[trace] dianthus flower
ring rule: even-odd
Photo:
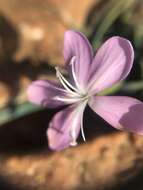
[[[95,56],[93,56],[93,52],[90,44],[86,37],[79,32],[70,30],[65,33],[64,44],[64,55],[66,68],[69,74],[69,80],[66,79],[57,66],[56,69],[56,75],[59,80],[59,84],[45,80],[39,80],[32,83],[28,89],[28,97],[31,102],[40,105],[50,108],[54,108],[59,106],[68,105],[66,108],[58,112],[53,118],[49,125],[47,133],[50,148],[54,150],[61,150],[69,146],[75,146],[77,143],[77,138],[81,130],[82,138],[85,142],[85,137],[83,129],[83,115],[86,105],[88,104],[92,110],[100,116],[112,126],[118,129],[125,130],[142,134],[143,132],[143,103],[134,98],[122,96],[99,96],[98,93],[110,87],[126,78],[132,68],[134,57],[134,51],[132,45],[127,39],[117,36],[109,38],[98,50]]]

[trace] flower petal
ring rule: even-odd
[[[34,81],[28,88],[27,93],[29,101],[35,104],[40,105],[45,107],[54,108],[58,106],[66,105],[65,104],[65,103],[61,101],[60,101],[53,99],[57,96],[65,96],[65,91],[56,84],[47,80],[36,80],[38,81]]]
[[[134,54],[133,48],[130,42],[127,40],[123,38],[119,37],[112,37],[104,43],[100,49],[98,50],[96,55],[92,63],[89,75],[89,87],[92,91],[96,93],[101,91],[115,84],[121,80],[122,80],[127,76],[131,69],[133,64]]]
[[[85,107],[85,105],[81,104],[77,107],[73,106],[70,106],[62,111],[58,112],[54,117],[51,122],[47,131],[47,134],[49,143],[49,147],[53,150],[61,150],[65,148],[69,147],[73,140],[71,135],[72,129],[75,129],[75,134],[76,138],[78,137],[80,130],[80,126],[81,120],[83,116],[83,112]]]
[[[83,87],[85,86],[87,79],[87,74],[92,61],[93,55],[92,48],[88,40],[84,35],[79,32],[73,31],[74,30],[70,30],[66,32],[65,31],[64,44],[64,56],[66,63],[70,63],[70,62],[73,57],[75,57],[75,66],[74,64],[75,75],[80,86]]]
[[[143,103],[140,101],[134,98],[129,97],[111,96],[97,96],[92,98],[89,104],[92,109],[105,120],[111,125],[116,128],[119,129],[123,130],[123,129],[128,131],[133,132],[140,134],[143,134]]]

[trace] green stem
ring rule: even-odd
[[[120,15],[131,6],[134,1],[135,0],[120,0],[118,1],[112,0],[110,3],[109,7],[107,11],[107,12],[104,17],[100,18],[100,21],[99,26],[95,35],[95,40],[93,45],[95,49],[96,48],[97,48],[102,40],[103,37],[106,32],[112,24],[119,16]]]
[[[122,86],[122,90],[125,91],[134,91],[132,92],[136,91],[143,90],[143,81],[136,81],[138,82],[135,81],[133,82],[127,82]]]

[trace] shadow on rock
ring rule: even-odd
[[[0,128],[0,151],[3,152],[7,152],[12,153],[17,152],[22,153],[26,153],[30,152],[31,153],[37,150],[45,148],[48,149],[46,134],[47,126],[48,128],[48,123],[53,115],[54,111],[45,110],[35,113],[31,114],[18,119],[3,125]]]
[[[3,190],[24,190],[22,187],[22,189],[18,187],[16,187],[16,185],[11,184],[8,180],[3,177],[0,176],[0,189]],[[27,187],[26,189],[28,190]]]

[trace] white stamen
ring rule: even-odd
[[[72,70],[72,75],[75,83],[78,89],[79,87],[79,86],[76,75],[75,74],[75,64],[76,56],[74,56],[73,58],[72,56],[71,63],[70,62]]]
[[[75,128],[74,126],[70,132],[71,138],[72,136],[72,141],[70,143],[71,146],[76,146],[77,145],[76,136],[76,127],[75,129],[76,126],[75,124]]]
[[[74,142],[74,139],[71,143],[70,141],[70,146],[75,146],[79,143],[77,143],[76,140]]]
[[[52,99],[57,100],[69,103],[74,103],[80,101],[80,98],[63,98],[59,96],[52,97],[54,98]]]
[[[61,72],[59,71],[58,67],[55,67],[57,73],[57,76],[62,84],[63,84],[63,85],[67,90],[70,91],[70,92],[75,93],[75,94],[78,93],[79,94],[79,91],[65,79],[65,77],[61,74]],[[72,92],[75,91],[75,92]],[[71,87],[69,88],[69,87]],[[71,89],[73,89],[71,90]],[[72,90],[74,90],[72,91]],[[71,88],[71,89],[70,88]],[[76,92],[76,93],[75,92]]]
[[[77,144],[76,140],[77,138],[77,130],[76,132],[78,121],[78,112],[80,112],[82,108],[82,106],[79,106],[77,110],[74,112],[73,116],[75,116],[73,122],[72,127],[69,132],[71,136],[72,140],[70,143],[71,146],[76,146]]]
[[[68,87],[63,80],[60,75],[60,72],[59,72],[57,67],[55,67],[56,71],[56,75],[65,89],[72,94],[76,95],[75,94],[75,92],[74,92],[69,88]]]
[[[81,117],[81,131],[82,137],[84,142],[86,142],[84,131],[83,126],[83,117]]]
[[[82,114],[80,125],[81,123],[81,134],[84,142],[86,142],[86,140],[83,127],[83,117],[84,111]],[[88,101],[88,100],[87,98],[84,102],[84,107],[85,107]]]
[[[76,113],[75,111],[75,117],[73,122],[74,122],[70,131],[70,134],[72,138],[72,140],[70,144],[72,146],[76,146],[77,144],[76,140],[77,138],[77,130],[76,132],[77,127],[76,129],[78,122],[78,112],[82,114],[81,116],[80,114],[81,119],[80,123],[81,127],[82,139],[83,137],[84,143],[86,141],[83,128],[83,115],[84,109],[86,105],[88,100],[86,100],[82,103],[81,107],[80,105],[78,109]]]

